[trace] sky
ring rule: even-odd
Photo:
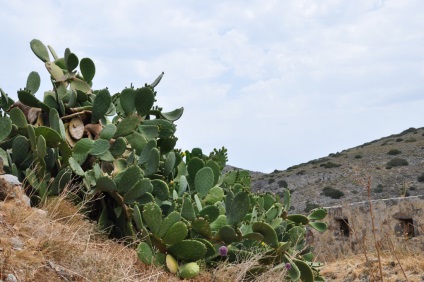
[[[34,70],[40,73],[42,80],[41,91],[50,90],[49,77],[43,64],[30,50],[29,43],[34,37],[53,47],[59,55],[68,47],[80,58],[89,57],[97,64],[92,89],[108,88],[112,95],[133,84],[136,88],[152,82],[162,71],[166,74],[157,88],[157,104],[167,111],[184,106],[184,115],[177,122],[177,147],[185,150],[200,147],[206,155],[215,148],[226,146],[230,165],[255,171],[271,172],[357,146],[369,141],[403,131],[408,127],[423,127],[424,91],[424,0],[257,0],[210,1],[78,0],[68,1],[50,0],[26,1],[18,0],[10,1],[0,0],[0,87],[15,100],[17,89],[24,87],[29,73]],[[43,92],[39,91],[36,96],[42,98]]]

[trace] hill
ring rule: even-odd
[[[251,172],[252,180],[252,187],[253,191],[269,192],[280,194],[286,189],[290,190],[292,197],[292,212],[304,213],[318,206],[328,206],[367,200],[367,192],[365,188],[365,182],[371,177],[372,188],[371,195],[372,199],[381,199],[394,197],[424,194],[424,128],[410,128],[400,133],[378,139],[353,148],[330,154],[324,157],[293,166],[283,171],[276,170],[268,174],[257,172]]]

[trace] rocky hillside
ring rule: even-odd
[[[290,167],[283,171],[276,170],[269,174],[251,172],[252,178],[252,187],[253,191],[272,192],[280,195],[285,189],[291,190],[292,200],[292,211],[302,213],[318,206],[330,206],[367,200],[367,186],[368,178],[371,177],[371,197],[375,199],[424,194],[424,128],[409,128],[403,132],[369,142],[359,146],[339,152],[333,153],[325,157]]]

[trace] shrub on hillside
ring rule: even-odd
[[[386,169],[391,169],[392,167],[407,166],[409,165],[408,161],[405,159],[399,158],[395,158],[391,160],[386,164]]]
[[[357,159],[363,158],[362,157],[362,155],[358,154],[357,156],[356,154],[354,158]]]
[[[287,181],[283,180],[280,180],[276,183],[278,183],[279,187],[286,188],[288,187],[288,185]]]
[[[383,185],[382,184],[378,184],[376,188],[374,188],[374,192],[376,193],[380,193],[383,192]]]
[[[333,168],[342,166],[340,165],[342,164],[337,164],[332,162],[329,162],[321,164],[320,163],[320,167],[329,168]]]
[[[275,179],[274,178],[270,178],[268,181],[268,184],[271,184],[275,182]]]
[[[424,173],[421,174],[421,175],[417,177],[417,181],[420,182],[424,182]]]
[[[386,154],[391,155],[397,155],[402,153],[400,150],[396,149],[392,149]]]
[[[407,139],[406,138],[405,143],[410,143],[418,141],[414,138],[408,138],[410,139]]]
[[[344,196],[344,193],[341,191],[328,186],[323,189],[322,195],[329,197],[333,199],[339,199]]]
[[[304,212],[307,213],[316,208],[318,208],[321,206],[315,203],[310,203],[308,200],[306,203],[306,208],[305,206]]]

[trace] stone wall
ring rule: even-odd
[[[314,231],[309,231],[308,239],[315,248],[316,252],[321,259],[330,260],[353,253],[354,254],[375,251],[375,244],[370,209],[370,203],[367,201],[340,206],[327,207],[328,211],[328,215],[325,220],[329,225],[328,231],[322,234]],[[388,199],[371,201],[374,220],[375,232],[377,245],[382,249],[389,250],[399,246],[406,251],[424,251],[424,195],[420,196],[394,198]]]

